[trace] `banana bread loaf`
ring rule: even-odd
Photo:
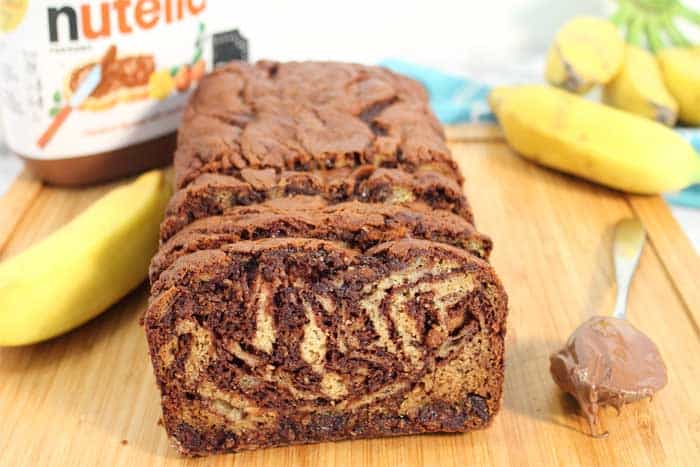
[[[381,68],[335,63],[230,63],[204,78],[188,104],[180,131],[175,159],[176,191],[161,227],[161,247],[151,264],[151,298],[143,321],[161,397],[165,429],[181,454],[197,455],[319,441],[430,432],[466,431],[487,426],[499,409],[503,382],[503,360],[507,295],[488,261],[492,241],[474,228],[472,212],[461,190],[463,179],[446,146],[441,127],[430,111],[425,93],[418,83]]]

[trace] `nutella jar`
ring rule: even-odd
[[[60,0],[0,0],[0,109],[7,145],[25,160],[26,165],[38,176],[51,183],[72,185],[99,182],[170,163],[174,148],[175,132],[189,94],[203,75],[217,63],[234,59],[247,59],[247,41],[236,31],[211,31],[211,4],[217,0]]]

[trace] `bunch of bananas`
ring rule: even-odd
[[[700,125],[700,47],[694,47],[676,25],[676,20],[683,20],[700,25],[700,15],[676,0],[618,0],[619,8],[610,21],[593,18],[577,18],[566,25],[559,31],[548,57],[546,76],[550,83],[576,93],[586,92],[596,85],[603,85],[603,102],[654,120],[672,127],[678,121],[688,125]],[[626,44],[621,35],[620,31],[626,32]]]
[[[691,146],[669,128],[679,120],[687,125],[700,125],[700,47],[693,47],[675,26],[674,19],[680,17],[700,25],[700,17],[676,0],[618,0],[620,7],[611,21],[595,18],[577,18],[566,24],[558,33],[547,57],[546,78],[555,87],[534,85],[496,88],[491,93],[489,101],[510,144],[524,156],[541,164],[627,192],[650,194],[681,189],[700,180],[700,160]],[[578,96],[598,85],[603,86],[603,105]],[[620,29],[626,30],[627,42],[623,39]]]

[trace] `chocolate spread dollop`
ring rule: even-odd
[[[594,316],[577,328],[567,341],[565,347],[550,357],[550,371],[554,380],[562,390],[571,394],[578,402],[589,423],[593,436],[598,436],[596,429],[599,408],[606,405],[613,405],[619,413],[622,405],[649,397],[666,385],[667,381],[666,367],[656,346],[648,337],[625,320],[611,317]]]

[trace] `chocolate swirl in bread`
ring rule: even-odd
[[[179,259],[154,284],[152,302],[144,319],[156,373],[164,398],[164,423],[182,451],[195,454],[343,438],[438,431],[459,431],[486,426],[498,408],[502,381],[503,324],[506,299],[501,286],[488,264],[460,249],[429,241],[403,240],[388,242],[362,252],[333,242],[296,238],[238,242],[215,250],[202,250]]]

